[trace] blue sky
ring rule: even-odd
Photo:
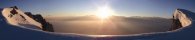
[[[195,12],[195,0],[0,0],[0,8],[8,7],[13,6],[17,6],[24,11],[33,12],[31,13],[37,14],[41,14],[47,16],[47,15],[58,16],[73,16],[77,15],[75,16],[82,15],[89,15],[93,14],[93,11],[97,10],[97,7],[100,6],[107,4],[112,8],[117,15],[122,16],[148,16],[152,17],[155,16],[160,17],[164,17],[168,18],[172,17],[172,14],[176,8],[180,8],[189,10]]]

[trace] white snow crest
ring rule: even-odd
[[[174,14],[175,18],[173,19],[179,19],[183,28],[184,27],[191,25],[189,24],[192,24],[192,21],[190,17],[187,16],[189,15],[187,15],[178,9],[177,9]]]
[[[22,10],[16,9],[15,10],[16,10],[18,14],[15,14],[10,17],[11,13],[10,11],[14,10],[13,9],[14,8],[4,8],[2,12],[2,14],[6,19],[8,23],[12,25],[21,26],[25,27],[38,29],[42,29],[42,25],[34,20],[34,19],[31,18],[25,14],[23,13],[25,12],[20,11]]]

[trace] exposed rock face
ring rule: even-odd
[[[9,7],[12,8],[17,9],[18,11],[18,7],[16,6],[12,6],[14,7]]]
[[[195,18],[190,16],[195,16],[195,15],[192,14],[195,14],[195,13],[192,12],[184,9],[176,9],[175,13],[173,15],[173,24],[171,29],[170,30],[180,29],[178,28],[189,26],[191,23],[192,19],[193,19]],[[180,20],[179,21],[179,19],[180,19]]]
[[[181,28],[182,26],[179,20],[179,19],[171,19],[173,20],[172,23],[173,23],[171,28],[170,31],[173,30],[175,30]],[[174,16],[172,17],[174,18]]]
[[[42,24],[42,30],[47,31],[54,32],[53,27],[53,25],[45,21],[45,19],[39,14],[34,15],[30,12],[26,12],[24,13],[38,22]]]
[[[8,15],[11,17],[16,14],[18,14],[18,13],[14,7],[12,11],[9,12],[12,14]]]

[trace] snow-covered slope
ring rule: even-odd
[[[174,17],[175,15],[174,19],[179,19],[181,23],[182,26],[185,27],[190,25],[192,21],[191,19],[194,14],[190,13],[186,10],[182,9],[177,9],[175,12]]]
[[[181,22],[182,28],[173,31],[168,31],[169,32],[143,33],[143,34],[135,34],[135,35],[81,35],[81,34],[69,34],[69,33],[64,33],[63,35],[62,33],[44,32],[45,31],[31,30],[31,29],[23,28],[23,27],[27,27],[23,25],[19,25],[20,24],[21,20],[25,20],[21,18],[17,18],[18,16],[17,15],[13,16],[13,18],[14,20],[12,20],[12,18],[9,17],[5,17],[8,16],[8,14],[10,14],[9,12],[5,12],[11,10],[11,8],[4,8],[4,9],[0,9],[1,12],[0,12],[0,40],[195,40],[194,36],[195,37],[194,33],[195,34],[195,23],[194,23],[194,20],[195,18],[193,17],[195,15],[194,13],[183,9],[177,9],[176,12],[174,13],[174,19],[179,19],[179,21],[178,22]],[[24,23],[22,22],[22,24],[25,24],[25,25],[28,24],[29,25],[41,26],[28,17],[26,15],[25,18],[27,18],[26,20],[29,20],[29,21],[24,21],[27,22],[27,23]],[[24,15],[21,11],[18,11],[19,13],[18,15]],[[14,23],[11,22],[15,20],[16,22]],[[23,27],[18,27],[18,26],[23,26]],[[31,22],[32,21],[32,23],[28,23],[28,22]],[[20,20],[20,21],[16,21],[16,20]]]
[[[25,12],[23,12],[19,9],[13,7],[11,8],[4,8],[2,11],[2,16],[4,16],[9,24],[18,26],[22,27],[26,27],[36,29],[42,29],[42,25],[34,20],[34,19],[31,18],[25,14],[23,13]]]

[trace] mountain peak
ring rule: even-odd
[[[42,30],[46,31],[50,31],[53,32],[53,28],[51,24],[45,21],[45,20],[42,16],[37,14],[37,15],[32,14],[29,12],[24,12],[20,10],[18,10],[18,7],[14,6],[12,7],[2,9],[2,13],[1,13],[4,18],[5,16],[6,21],[7,19],[7,23],[8,23],[15,26],[28,28]]]
[[[13,6],[9,8],[18,9],[18,7],[17,6]]]

